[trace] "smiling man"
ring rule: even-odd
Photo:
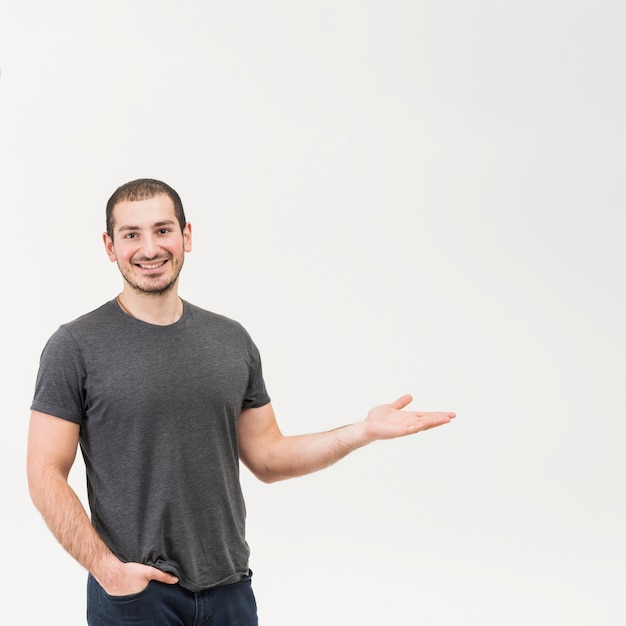
[[[139,179],[120,186],[107,202],[104,244],[109,259],[117,264],[123,278],[123,292],[97,309],[61,326],[49,339],[41,355],[30,420],[27,467],[31,497],[58,541],[88,572],[87,621],[91,626],[137,625],[254,626],[258,623],[245,531],[245,507],[239,479],[239,460],[266,483],[298,476],[326,468],[356,449],[375,441],[413,434],[449,422],[455,413],[407,411],[410,395],[373,408],[363,420],[328,432],[286,437],[281,434],[264,382],[259,351],[241,324],[182,300],[178,294],[179,275],[193,241],[178,192],[159,180]],[[67,480],[79,446],[85,462],[90,516]]]
[[[158,311],[162,314],[170,314],[173,321],[181,316],[183,307],[182,302],[176,295],[179,274],[183,266],[185,252],[191,252],[191,226],[186,220],[180,199],[173,189],[169,195],[161,194],[143,199],[143,193],[152,183],[143,180],[143,187],[131,187],[136,193],[129,193],[126,187],[122,187],[109,200],[106,211],[107,231],[103,236],[106,250],[110,260],[116,262],[124,280],[123,292],[117,298],[118,305],[129,315],[129,310],[124,302],[132,302],[138,313],[151,317]],[[176,297],[163,297],[173,290]],[[170,323],[167,319],[161,318],[165,324]],[[164,312],[173,305],[173,310]]]

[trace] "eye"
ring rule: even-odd
[[[124,236],[125,239],[132,239],[136,237],[137,236],[136,233],[129,233]]]
[[[163,235],[168,234],[170,233],[170,229],[168,228],[160,228],[158,232]]]

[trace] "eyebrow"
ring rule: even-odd
[[[164,226],[171,226],[177,223],[173,220],[163,220],[155,223],[151,225],[151,228],[160,228]],[[132,225],[124,225],[119,228],[117,232],[123,232],[136,231],[141,230],[141,227]]]

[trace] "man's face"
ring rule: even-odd
[[[182,233],[175,215],[173,203],[167,195],[160,195],[150,199],[138,201],[124,201],[116,205],[113,211],[113,240],[106,232],[103,236],[106,250],[110,260],[117,263],[124,280],[137,292],[159,295],[168,292],[176,283],[184,261],[184,252],[191,252],[191,226],[187,223]]]

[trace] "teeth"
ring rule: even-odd
[[[164,262],[158,262],[160,263],[150,264],[138,264],[144,269],[155,269],[163,265]]]

